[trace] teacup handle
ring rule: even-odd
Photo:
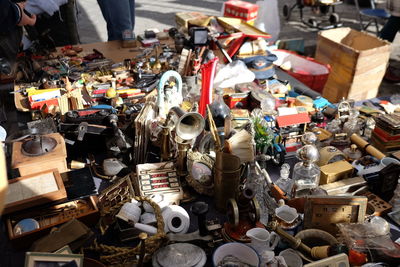
[[[269,249],[274,250],[275,248],[278,244],[280,240],[280,236],[274,232],[271,232],[270,234],[270,238],[268,243],[267,246],[269,246]]]

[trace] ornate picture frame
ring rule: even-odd
[[[212,170],[215,160],[208,155],[195,151],[189,150],[187,153],[187,161],[188,175],[186,176],[186,180],[190,186],[194,188],[194,190],[200,194],[205,195],[212,196],[214,193],[213,174]]]

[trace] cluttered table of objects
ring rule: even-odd
[[[137,41],[125,44],[118,41],[54,48],[42,42],[20,56],[13,78],[16,86],[2,99],[15,101],[7,111],[9,115],[0,132],[6,156],[0,186],[2,212],[1,266],[41,266],[46,263],[56,263],[62,266],[398,266],[400,259],[399,231],[400,217],[400,188],[398,184],[400,169],[400,96],[374,99],[388,59],[388,43],[369,35],[346,28],[327,30],[319,34],[316,58],[310,58],[268,43],[270,35],[239,19],[207,16],[194,12],[176,14],[177,27],[163,32],[147,31],[137,36]],[[369,62],[368,68],[359,68],[363,62]]]

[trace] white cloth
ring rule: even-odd
[[[26,10],[32,14],[33,14],[37,15],[45,12],[46,13],[51,16],[56,12],[58,11],[60,6],[67,3],[69,1],[67,0],[30,0],[26,3],[25,7],[25,11]]]

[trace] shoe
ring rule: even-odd
[[[396,83],[400,83],[400,70],[389,66],[386,71],[385,76],[384,74],[384,79],[389,82]]]

